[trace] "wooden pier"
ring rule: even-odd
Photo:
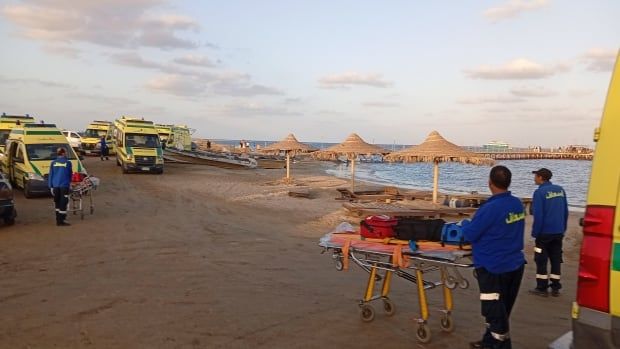
[[[497,160],[519,160],[542,159],[552,159],[581,160],[593,160],[593,153],[582,153],[560,152],[536,152],[518,151],[496,152],[477,151],[476,153],[483,157],[488,157]]]

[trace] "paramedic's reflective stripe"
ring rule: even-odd
[[[550,279],[560,280],[561,278],[561,276],[556,274],[550,274]]]
[[[539,279],[548,279],[549,277],[548,275],[536,274],[536,278]]]
[[[63,163],[55,162],[53,166],[56,167],[67,167],[67,163]]]
[[[509,338],[510,338],[509,333],[502,334],[494,333],[496,332],[491,332],[492,337],[499,341],[504,341]]]
[[[63,214],[67,214],[67,211],[62,211],[58,210],[58,213]]]
[[[542,253],[542,248],[535,247],[534,249],[535,253]]]
[[[498,293],[481,293],[480,296],[480,300],[484,301],[488,301],[499,300],[500,298],[500,294]]]

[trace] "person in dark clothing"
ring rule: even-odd
[[[512,195],[508,189],[511,183],[511,173],[509,169],[503,166],[496,166],[490,171],[489,187],[493,195],[478,209],[470,224],[462,228],[465,238],[472,243],[473,261],[480,290],[481,312],[485,319],[487,327],[482,340],[470,343],[470,348],[511,349],[511,344],[509,329],[509,318],[518,294],[524,270],[525,258],[523,253],[525,221],[525,212],[520,199]]]
[[[51,189],[51,193],[54,199],[56,214],[56,222],[57,226],[67,226],[71,224],[65,222],[67,214],[67,209],[69,198],[69,191],[72,174],[72,165],[66,156],[66,150],[63,148],[57,148],[57,158],[51,162],[48,180],[48,185]]]
[[[208,150],[212,149],[211,148],[211,144],[210,140],[207,140],[207,141],[206,145]]]
[[[105,160],[109,160],[109,149],[106,142],[105,137],[106,136],[101,136],[100,143],[100,155],[101,161],[103,161],[105,156]]]
[[[562,243],[567,226],[568,214],[568,207],[566,193],[562,187],[551,183],[552,172],[544,167],[531,173],[535,175],[534,179],[539,188],[534,192],[531,209],[534,217],[532,229],[532,236],[535,240],[534,259],[536,263],[536,287],[529,292],[547,298],[549,286],[551,290],[551,295],[556,297],[560,295],[561,283]],[[551,267],[551,273],[547,274],[547,267],[550,261]]]

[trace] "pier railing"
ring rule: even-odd
[[[541,159],[556,159],[579,160],[592,160],[593,156],[593,153],[584,153],[562,152],[539,152],[517,151],[494,152],[484,151],[476,151],[476,153],[483,157],[488,157],[497,160],[518,160]]]

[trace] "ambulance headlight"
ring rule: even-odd
[[[129,161],[133,160],[133,158],[132,154],[127,154],[127,160],[129,160]]]
[[[44,179],[43,177],[35,173],[28,173],[28,176],[29,180],[38,180],[43,181]]]

